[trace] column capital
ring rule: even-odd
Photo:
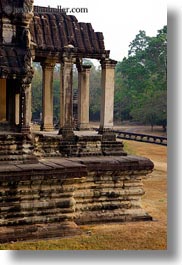
[[[78,73],[79,72],[90,72],[92,65],[81,65],[77,66]]]
[[[26,76],[23,77],[20,81],[22,87],[25,87],[31,84],[32,82],[33,77],[34,73],[34,71],[32,67],[27,72]]]
[[[117,61],[115,60],[109,59],[105,59],[100,61],[102,68],[102,69],[106,69],[109,68],[110,69],[115,68],[115,67],[117,63]]]
[[[60,60],[62,64],[69,63],[71,64],[76,63],[76,59],[73,51],[75,49],[71,48],[66,48],[65,46],[64,51],[61,57],[61,60]]]
[[[69,64],[73,65],[75,61],[74,58],[66,56],[63,56],[61,60],[61,64],[65,65],[63,64]]]
[[[49,70],[53,70],[56,64],[54,61],[44,61],[40,63],[43,69]]]

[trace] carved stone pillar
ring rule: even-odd
[[[25,64],[25,67],[27,71],[26,76],[19,80],[19,82],[17,85],[19,96],[13,100],[17,102],[15,102],[15,107],[19,100],[19,121],[20,132],[25,133],[30,133],[31,128],[32,108],[32,97],[31,84],[34,72],[32,67],[31,66],[31,55],[29,51],[28,51],[26,56],[27,60]],[[15,116],[18,115],[17,114],[18,108],[16,109],[15,110]],[[16,123],[17,118],[15,117],[15,121]]]
[[[19,106],[20,116],[19,120],[20,124],[20,131],[23,133],[29,133],[31,128],[30,126],[31,124],[31,84],[29,83],[24,83],[24,81],[21,85],[20,90],[20,108]]]
[[[65,88],[63,84],[64,67],[64,66],[62,62],[60,72],[60,134],[65,122],[65,117],[64,119],[65,115],[64,113],[65,109]]]
[[[61,69],[61,76],[60,95],[60,129],[59,133],[66,137],[73,136],[73,101],[72,82],[72,75],[73,59],[70,57],[66,56],[62,58]]]
[[[0,122],[2,122],[6,121],[6,79],[0,79]]]
[[[81,130],[88,129],[89,127],[89,87],[90,71],[91,65],[82,65],[78,71],[78,128]]]
[[[113,60],[109,59],[105,59],[107,60],[101,61],[102,71],[102,81],[101,79],[102,87],[101,106],[101,113],[100,128],[100,132],[103,132],[101,131],[112,129],[113,125],[113,121],[114,103],[114,73],[115,67],[117,62]]]
[[[43,87],[42,108],[42,125],[41,129],[45,131],[51,131],[54,129],[53,122],[53,75],[55,64],[56,63],[50,62],[45,62],[40,65],[42,65],[43,73],[43,83],[42,81]]]
[[[6,84],[7,82],[7,88],[6,86],[7,92],[7,96],[8,94],[7,101],[7,109],[6,107],[7,115],[7,121],[10,129],[12,130],[16,130],[16,121],[15,123],[16,117],[16,102],[15,98],[18,88],[20,89],[21,86],[20,81],[11,79],[7,79]],[[19,116],[19,113],[18,114]]]

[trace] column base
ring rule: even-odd
[[[127,154],[124,150],[124,147],[123,142],[118,142],[116,138],[116,134],[113,132],[112,128],[106,128],[100,127],[99,131],[98,133],[102,135],[102,137],[101,146],[103,155],[110,156],[110,155],[117,156],[127,156]]]
[[[49,126],[49,124],[47,125],[42,124],[40,129],[42,130],[40,131],[45,131],[49,132],[54,131],[54,126],[50,124]]]
[[[31,127],[29,126],[21,126],[20,128],[20,132],[24,134],[29,134],[31,131]]]
[[[83,124],[78,124],[77,129],[77,130],[81,131],[85,131],[90,130],[90,127],[88,123],[81,123]]]
[[[64,126],[65,127],[60,128],[58,134],[58,135],[62,135],[63,138],[70,139],[75,138],[75,135],[72,127],[68,127]]]
[[[102,139],[105,141],[116,141],[116,135],[113,131],[113,128],[104,128],[101,126],[98,131],[98,133],[102,135]]]
[[[105,127],[101,125],[100,124],[99,130],[98,130],[100,134],[102,134],[108,132],[113,132],[113,126],[111,127]]]

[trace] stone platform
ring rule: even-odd
[[[61,135],[59,135],[56,131],[51,133],[47,132],[34,132],[32,136],[34,140],[34,152],[35,156],[40,158],[43,157],[74,157],[97,156],[105,156],[109,155],[118,156],[126,156],[127,154],[123,149],[123,143],[116,141],[116,136],[112,133],[103,134],[99,134],[94,131],[75,131],[73,137],[69,138],[65,138]]]
[[[60,158],[42,158],[38,163],[30,164],[0,165],[0,243],[21,240],[31,240],[56,237],[68,236],[81,233],[79,226],[81,224],[114,222],[137,221],[142,220],[152,220],[152,217],[147,214],[141,207],[141,198],[144,193],[142,181],[142,177],[152,171],[153,165],[150,159],[127,155],[129,156],[101,156]]]
[[[0,165],[14,164],[18,163],[18,164],[22,163],[26,163],[28,164],[32,163],[34,164],[38,162],[37,158],[34,154],[34,148],[32,136],[31,134],[25,134],[6,131],[4,132],[0,132]]]

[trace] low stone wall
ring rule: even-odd
[[[44,238],[59,237],[81,233],[78,224],[98,223],[142,220],[152,220],[141,207],[140,202],[141,198],[144,193],[141,177],[152,171],[153,167],[153,163],[148,159],[133,156],[121,157],[113,156],[115,157],[95,157],[73,158],[52,158],[40,160],[38,164],[26,165],[21,164],[4,166],[0,165],[0,242],[5,242],[21,240],[32,240]]]
[[[14,164],[19,163],[17,164],[24,163],[34,163],[38,162],[37,158],[34,156],[33,152],[34,148],[32,138],[32,136],[30,135],[18,133],[0,133],[0,165]]]
[[[47,238],[68,235],[72,235],[78,232],[78,228],[74,222],[75,204],[75,200],[73,196],[76,184],[81,182],[82,178],[86,178],[87,172],[86,167],[80,164],[63,160],[53,163],[50,161],[42,161],[38,164],[32,165],[17,165],[1,166],[0,169],[0,242],[25,239]]]
[[[79,136],[75,135],[69,139],[65,139],[60,135],[49,135],[42,133],[33,134],[34,144],[34,155],[40,158],[43,157],[78,157],[91,156],[114,155],[118,156],[121,155],[123,156],[128,155],[123,151],[123,142],[117,142],[115,138],[107,140],[103,135]]]
[[[142,177],[149,173],[152,168],[152,164],[148,159],[132,156],[126,157],[105,157],[104,160],[102,158],[92,159],[76,159],[85,165],[86,165],[89,173],[85,182],[80,183],[75,191],[74,196],[76,203],[76,215],[75,219],[77,224],[83,224],[103,222],[120,222],[129,221],[148,220],[152,220],[152,217],[147,214],[144,209],[141,208],[141,198],[145,193],[142,181]]]

